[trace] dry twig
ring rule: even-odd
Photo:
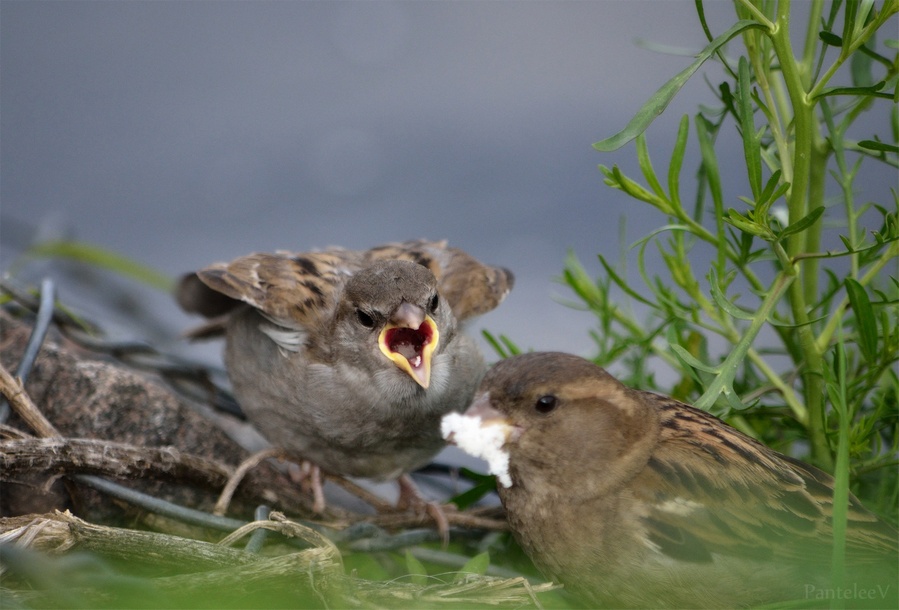
[[[61,436],[54,426],[46,419],[27,394],[20,380],[16,378],[0,364],[0,391],[7,399],[12,407],[23,420],[41,437],[57,437]]]
[[[81,473],[106,475],[118,478],[156,477],[165,476],[197,482],[210,487],[220,487],[231,475],[232,469],[216,461],[184,453],[174,447],[141,447],[129,444],[95,439],[55,438],[6,440],[0,441],[0,480],[7,481],[15,480],[15,475],[30,474],[36,472],[66,474]]]

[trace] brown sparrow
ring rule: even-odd
[[[468,254],[443,242],[412,241],[380,246],[367,251],[336,249],[303,253],[250,254],[228,263],[216,263],[183,278],[176,295],[183,309],[210,317],[225,316],[225,363],[237,399],[249,419],[272,444],[335,474],[382,479],[394,479],[425,464],[445,445],[438,426],[442,415],[466,407],[486,368],[474,342],[460,332],[459,323],[497,307],[512,287],[513,275],[505,269],[483,265]],[[316,507],[323,508],[319,482]]]
[[[488,372],[466,414],[447,414],[442,425],[444,435],[468,452],[486,458],[499,480],[498,491],[517,540],[539,569],[589,602],[610,607],[725,608],[801,599],[804,606],[827,606],[832,598],[843,599],[848,606],[887,607],[897,601],[897,531],[865,509],[853,495],[849,495],[845,582],[840,586],[831,584],[833,478],[820,470],[769,449],[707,413],[665,396],[628,388],[588,360],[561,353],[531,353],[501,361]]]

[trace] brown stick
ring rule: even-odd
[[[16,378],[0,364],[0,391],[7,399],[15,412],[41,437],[57,437],[62,436],[55,428],[43,415],[34,404],[26,392],[20,380]]]
[[[221,516],[225,514],[235,492],[239,484],[250,470],[254,468],[261,462],[269,458],[282,456],[283,452],[276,449],[267,449],[254,454],[242,462],[229,478],[216,503],[213,514]]]
[[[381,514],[363,520],[388,529],[403,529],[407,528],[433,525],[433,520],[429,514],[403,513]],[[508,523],[503,519],[494,519],[475,515],[465,512],[446,511],[445,516],[449,525],[463,527],[502,531],[508,530]]]
[[[165,475],[180,479],[192,480],[214,487],[222,486],[231,475],[231,469],[216,461],[184,453],[173,447],[146,447],[95,439],[73,439],[48,438],[40,439],[0,440],[0,480],[11,481],[19,474],[28,474],[37,471],[60,474],[81,473],[108,475],[117,478],[133,478]]]

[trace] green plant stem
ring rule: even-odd
[[[775,26],[757,7],[748,0],[738,0],[741,5],[751,14],[753,18],[767,26],[770,30],[774,30]]]
[[[772,92],[770,66],[767,55],[762,49],[760,45],[755,45],[756,51],[748,53],[753,67],[753,71],[756,76],[756,81],[765,99],[766,113],[772,138],[778,151],[779,157],[782,161],[781,165],[782,177],[785,183],[790,183],[792,179],[792,166],[786,162],[789,158],[789,147],[784,133],[779,106]],[[754,31],[750,34],[760,35]]]
[[[837,459],[834,474],[835,478],[833,498],[833,546],[831,570],[832,585],[839,588],[844,586],[844,577],[849,475],[849,432],[851,416],[849,412],[846,379],[848,364],[841,334],[833,360],[833,366],[829,374],[829,390],[832,404],[839,417],[838,431]],[[832,600],[831,608],[844,608],[842,603],[834,603],[841,600]]]
[[[771,368],[761,355],[754,348],[747,351],[747,356],[760,371],[771,383],[774,387],[778,389],[797,421],[804,426],[808,426],[808,411],[794,391],[788,384],[786,384],[779,374]]]
[[[823,7],[824,3],[820,0],[816,0],[811,3],[802,58],[803,72],[811,79],[814,65],[815,57],[818,46],[818,35]],[[812,82],[808,81],[804,83],[806,87],[810,87]]]
[[[794,224],[808,213],[807,196],[809,188],[814,137],[814,105],[803,88],[802,75],[793,55],[790,40],[790,17],[791,1],[781,0],[777,6],[777,26],[770,36],[774,50],[780,64],[784,80],[794,111],[793,181],[787,198],[789,222]],[[808,431],[814,460],[825,469],[832,470],[833,460],[827,440],[825,424],[825,404],[822,354],[818,350],[814,335],[809,323],[805,285],[807,280],[803,264],[799,261],[792,270],[785,269],[785,273],[796,273],[798,281],[790,283],[789,298],[802,358],[805,403],[809,413]],[[791,258],[807,251],[806,231],[791,234],[787,239],[786,249]]]
[[[831,134],[831,144],[838,171],[834,174],[842,191],[847,221],[847,236],[850,250],[856,250],[861,241],[857,233],[857,217],[852,189],[852,183],[854,176],[854,172],[850,173],[846,162],[843,141],[846,127],[850,124],[852,113],[839,126],[835,124],[829,101],[825,99],[820,102],[823,117]],[[859,253],[852,253],[850,257],[850,277],[857,279],[859,271]],[[858,110],[862,105],[857,105],[854,110]]]
[[[810,147],[811,156],[808,197],[809,207],[814,208],[824,204],[826,189],[827,169],[827,158],[830,150],[819,134],[819,126],[817,121],[812,121],[813,131],[812,135],[813,141]],[[806,303],[814,303],[818,296],[819,259],[810,259],[803,262],[803,280],[804,298]],[[823,222],[819,221],[808,229],[804,246],[803,252],[814,252],[820,250]]]

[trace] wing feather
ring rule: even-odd
[[[298,330],[318,327],[330,317],[343,284],[361,265],[361,255],[350,250],[330,249],[321,252],[299,253],[280,251],[273,253],[255,253],[238,258],[228,263],[216,263],[198,271],[195,275],[206,287],[237,302],[244,302],[257,309],[273,322],[286,328]]]
[[[415,240],[382,245],[363,252],[332,248],[317,252],[298,253],[283,251],[272,253],[255,253],[238,258],[228,263],[216,263],[183,278],[176,294],[184,310],[212,317],[226,314],[242,302],[256,308],[273,322],[289,329],[310,329],[325,323],[332,315],[343,286],[351,275],[375,261],[395,259],[412,261],[427,267],[437,277],[440,294],[450,305],[456,318],[461,321],[494,309],[507,295],[513,284],[513,276],[508,270],[483,264],[460,249],[449,247],[446,241]]]
[[[456,318],[461,321],[490,311],[499,305],[513,287],[514,277],[508,269],[485,265],[461,249],[450,247],[445,240],[440,241],[414,240],[398,243],[386,244],[370,250],[366,253],[371,260],[379,260],[387,258],[397,258],[416,262],[430,269],[437,279],[440,293],[450,305]]]
[[[648,539],[657,543],[662,552],[676,558],[703,557],[700,547],[711,553],[749,557],[780,559],[828,564],[831,560],[833,528],[833,478],[820,470],[772,450],[722,423],[707,413],[666,397],[649,394],[658,403],[661,416],[660,444],[641,476],[648,480],[635,489],[652,490],[653,497],[643,498],[650,511],[644,518]],[[848,558],[857,563],[880,562],[897,554],[897,532],[868,511],[850,493],[846,549]],[[679,549],[672,546],[679,540],[684,541]],[[704,432],[701,436],[693,433],[698,427]]]

